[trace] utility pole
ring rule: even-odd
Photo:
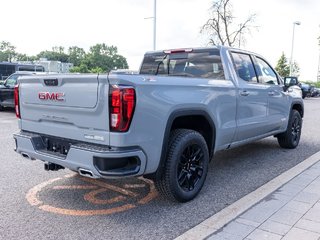
[[[297,21],[296,21],[294,22],[293,23],[293,28],[292,43],[291,50],[290,65],[290,76],[292,76],[293,66],[293,57],[294,41],[295,25],[301,25],[301,22]]]
[[[240,50],[241,44],[241,34],[242,34],[241,30],[240,30],[239,35],[239,42],[238,47]],[[239,28],[240,29],[241,29],[241,25],[242,26],[240,23]]]
[[[156,17],[157,13],[157,8],[156,10],[157,5],[156,0],[154,0],[154,18],[153,16],[154,20],[154,24],[153,35],[153,50],[156,50],[156,25],[157,15]]]
[[[318,42],[319,50],[318,48],[319,54],[318,66],[317,75],[317,82],[320,82],[320,34],[318,38]],[[320,24],[319,27],[320,29]]]
[[[153,17],[147,17],[143,19],[153,19],[153,50],[156,50],[156,30],[157,14],[157,0],[154,0],[154,10]]]

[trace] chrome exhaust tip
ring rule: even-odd
[[[31,156],[27,153],[23,152],[20,153],[22,156],[23,157],[30,160],[36,160],[34,158],[30,157]]]
[[[95,175],[94,175],[92,171],[86,169],[80,168],[79,167],[78,173],[82,176],[92,178],[94,179],[99,178]]]

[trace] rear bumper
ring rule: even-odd
[[[21,131],[21,132],[13,135],[16,143],[16,147],[15,151],[24,157],[33,160],[37,159],[49,163],[57,164],[74,171],[81,172],[82,170],[86,170],[92,172],[92,177],[97,178],[115,178],[129,176],[139,176],[144,174],[146,166],[146,156],[142,150],[138,147],[126,148],[114,148],[107,146],[98,145],[83,143],[78,143],[72,142],[68,151],[65,155],[48,151],[44,148],[45,144],[42,139],[41,135],[33,133]],[[63,139],[63,141],[68,141],[67,139]]]

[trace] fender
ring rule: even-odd
[[[298,110],[302,118],[303,118],[304,114],[304,104],[302,98],[301,100],[299,99],[293,99],[292,103],[291,104],[291,108],[289,109],[294,109]]]
[[[165,161],[166,161],[168,144],[170,136],[170,134],[174,120],[178,118],[178,117],[191,116],[203,116],[208,122],[212,130],[212,135],[213,137],[211,146],[208,146],[210,150],[209,154],[210,156],[210,160],[213,155],[214,151],[215,137],[216,128],[213,120],[210,116],[208,112],[204,110],[194,109],[180,109],[171,113],[168,119],[165,130],[162,146],[160,161],[156,172],[152,174],[148,177],[154,178],[158,178],[160,177],[162,173],[162,169],[164,169]]]

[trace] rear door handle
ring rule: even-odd
[[[240,94],[242,96],[248,96],[249,94],[249,92],[245,90],[243,91],[241,91]]]
[[[276,93],[272,90],[273,91],[269,91],[268,94],[270,96],[274,96],[275,94]]]

